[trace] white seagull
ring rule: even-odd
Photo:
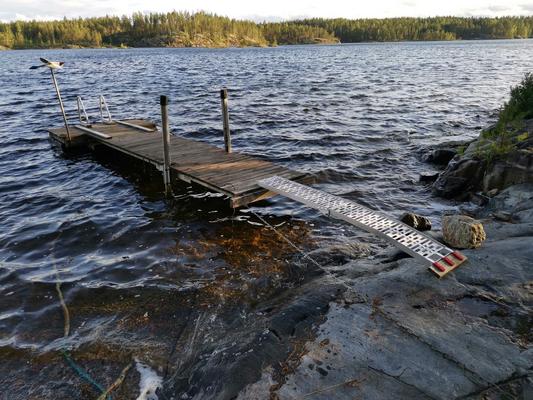
[[[35,69],[43,67],[48,67],[51,69],[60,69],[63,67],[64,63],[65,62],[54,61],[50,61],[44,58],[40,58],[40,60],[42,63],[41,65],[35,66],[30,67],[30,69]]]

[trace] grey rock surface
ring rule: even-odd
[[[331,303],[324,322],[317,326],[316,338],[306,343],[306,351],[300,358],[299,365],[280,382],[274,385],[272,374],[265,370],[261,379],[247,387],[240,395],[254,393],[253,397],[238,397],[260,399],[533,399],[533,333],[533,221],[524,219],[517,223],[484,220],[489,236],[482,248],[463,251],[469,260],[451,274],[440,280],[433,277],[424,266],[409,257],[393,261],[378,255],[372,260],[363,258],[335,267],[334,271],[349,287],[340,299]],[[486,216],[495,209],[525,212],[532,209],[530,186],[521,186],[508,189],[496,196],[483,212]]]
[[[482,187],[485,192],[494,188],[501,189],[517,184],[530,182],[533,183],[533,149],[518,149],[500,160],[496,160],[488,166],[483,178]]]
[[[529,221],[533,223],[533,184],[527,182],[526,184],[516,185],[509,187],[490,200],[486,208],[482,211],[480,215],[486,217],[493,215],[496,213],[507,213],[511,215],[513,220],[525,222]]]
[[[370,246],[364,243],[356,242],[347,242],[349,243],[336,244],[320,248],[309,253],[309,254],[314,260],[320,264],[328,263],[329,265],[344,264],[351,260],[367,256],[371,254]]]

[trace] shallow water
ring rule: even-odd
[[[250,210],[230,211],[223,200],[186,185],[179,186],[174,201],[165,201],[159,176],[150,171],[132,170],[126,160],[117,164],[109,154],[65,155],[52,146],[43,128],[62,125],[47,70],[28,70],[41,56],[65,61],[67,67],[57,75],[70,115],[75,115],[75,95],[81,95],[95,117],[98,93],[105,94],[113,116],[142,117],[159,122],[158,96],[165,93],[170,99],[170,123],[175,134],[222,145],[218,88],[228,86],[230,95],[230,114],[234,150],[262,156],[291,168],[318,174],[321,188],[395,215],[407,209],[434,217],[456,205],[432,197],[427,187],[417,182],[420,173],[434,170],[420,161],[420,150],[437,142],[475,137],[480,129],[493,121],[497,108],[508,95],[509,86],[517,84],[525,72],[533,70],[533,40],[464,42],[363,44],[335,46],[298,46],[267,49],[150,49],[6,51],[0,53],[0,294],[0,355],[30,349],[33,355],[55,351],[65,344],[55,342],[63,333],[63,320],[54,285],[59,278],[73,315],[71,348],[86,342],[85,357],[100,343],[145,343],[148,336],[180,338],[164,321],[172,309],[182,320],[180,330],[196,332],[197,323],[209,320],[201,310],[209,310],[209,318],[222,319],[220,335],[243,315],[308,279],[307,271],[298,267],[301,258],[274,233],[264,228]],[[289,200],[278,198],[252,206],[253,211],[266,216],[303,249],[310,250],[326,242],[337,242],[354,237],[371,240],[355,228],[327,219]],[[169,361],[148,346],[131,353],[167,373]],[[151,319],[152,302],[161,302],[159,319]],[[135,340],[130,338],[120,323],[133,328]],[[193,343],[201,351],[204,342]],[[46,380],[33,386],[43,388]],[[100,334],[103,325],[109,332]]]

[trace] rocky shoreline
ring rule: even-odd
[[[341,265],[326,267],[347,285],[342,294],[331,303],[322,323],[316,327],[315,338],[307,342],[297,364],[281,381],[270,366],[265,368],[259,381],[246,387],[239,395],[238,399],[407,399],[527,399],[533,396],[533,264],[533,120],[527,120],[512,149],[492,160],[483,157],[480,147],[491,147],[483,132],[475,141],[447,143],[427,151],[423,156],[426,161],[445,167],[441,173],[433,177],[432,189],[437,195],[471,202],[464,210],[482,222],[488,238],[480,248],[464,250],[469,261],[442,280],[437,280],[415,261],[390,248],[374,251],[372,255],[350,260]],[[321,276],[322,284],[333,283],[325,276]]]
[[[142,287],[116,289],[111,286],[73,289],[69,282],[61,286],[68,302],[74,334],[62,338],[64,320],[56,299],[56,285],[40,283],[25,286],[26,310],[36,309],[46,298],[50,301],[40,325],[16,339],[23,345],[1,344],[0,386],[9,389],[9,399],[74,398],[95,399],[95,390],[63,360],[64,351],[105,387],[109,387],[127,364],[135,365],[112,395],[116,399],[138,399],[144,364],[150,365],[162,385],[153,388],[159,399],[236,399],[240,400],[347,399],[533,399],[533,118],[511,134],[505,148],[484,131],[475,141],[446,143],[424,151],[421,158],[442,168],[438,175],[420,177],[435,194],[464,202],[461,210],[482,223],[486,239],[479,248],[463,250],[469,261],[439,281],[425,266],[377,238],[369,237],[362,242],[334,243],[308,253],[322,268],[281,245],[279,237],[265,228],[259,240],[263,256],[251,270],[248,259],[231,258],[234,276],[229,271],[213,281],[197,281],[181,291]],[[401,219],[423,230],[431,229],[431,220],[405,215]],[[305,239],[303,223],[301,229],[285,232],[294,243]],[[249,237],[235,251],[235,258],[251,246],[256,238]],[[14,307],[18,297],[4,297],[6,304]],[[200,250],[187,247],[175,249],[187,253]],[[442,241],[440,231],[429,233]]]
[[[449,162],[444,170],[438,177],[433,185],[433,189],[436,195],[446,198],[452,198],[460,200],[471,200],[473,196],[484,195],[490,197],[502,190],[512,185],[524,183],[533,183],[533,119],[526,119],[520,128],[511,130],[509,135],[505,138],[508,143],[499,143],[502,138],[491,138],[489,134],[491,128],[483,130],[478,138],[466,145],[456,147],[454,142],[433,150],[428,154],[428,159],[433,162],[450,157]]]
[[[470,260],[441,281],[436,279],[410,257],[392,261],[383,254],[375,254],[372,261],[366,258],[351,261],[333,270],[350,286],[336,302],[331,303],[324,322],[318,328],[316,338],[306,344],[306,352],[301,357],[299,365],[273,393],[264,391],[274,380],[269,370],[263,371],[262,379],[242,392],[239,399],[299,399],[303,398],[324,399],[404,399],[486,399],[529,398],[533,392],[533,356],[532,339],[533,272],[531,266],[533,253],[533,184],[524,184],[507,188],[490,200],[477,214],[484,224],[488,239],[481,248],[463,251]],[[495,212],[513,215],[512,223],[492,218]]]
[[[337,244],[312,252],[313,259],[319,261],[328,273],[321,272],[310,261],[293,270],[294,288],[281,290],[236,314],[234,308],[210,306],[193,291],[185,297],[144,287],[122,292],[119,302],[114,289],[85,290],[68,299],[74,326],[80,326],[72,340],[58,339],[43,349],[1,350],[4,354],[0,384],[10,388],[11,398],[94,398],[90,387],[65,366],[58,349],[69,347],[73,358],[93,376],[109,386],[134,355],[153,367],[164,383],[157,393],[160,399],[324,399],[529,399],[533,391],[533,269],[533,183],[507,187],[478,209],[475,215],[484,225],[488,237],[480,248],[463,250],[469,261],[442,279],[437,279],[423,265],[392,247],[370,237],[367,243]],[[139,373],[137,368],[131,371],[112,397],[118,399],[136,399],[139,393]],[[37,333],[41,337],[56,338],[62,315],[55,311],[53,321]],[[268,283],[259,278],[242,290],[261,292]],[[93,331],[95,322],[101,325],[97,335]],[[183,301],[190,298],[197,307]],[[509,215],[506,220],[494,215]]]
[[[186,296],[144,288],[121,291],[119,302],[113,288],[81,291],[68,299],[74,326],[79,326],[73,339],[56,339],[62,315],[54,311],[53,321],[37,333],[41,337],[50,337],[51,344],[42,349],[13,350],[8,347],[0,348],[5,361],[0,370],[0,384],[10,388],[10,398],[94,398],[94,390],[65,366],[59,350],[69,348],[73,359],[108,387],[134,356],[153,368],[163,383],[157,391],[158,399],[236,399],[240,400],[349,399],[529,399],[533,393],[533,268],[533,182],[508,186],[491,196],[471,191],[469,199],[484,198],[484,202],[468,208],[469,214],[482,222],[488,239],[479,248],[463,250],[469,260],[440,281],[418,262],[372,236],[365,242],[336,243],[313,251],[310,256],[323,267],[326,273],[304,258],[294,265],[288,277],[279,277],[275,271],[247,282],[233,297],[248,295],[258,299],[237,312],[214,286],[211,290],[220,303],[216,306],[211,297],[204,299],[194,287]],[[138,399],[141,367],[136,365],[113,394],[114,399]],[[447,174],[464,156],[453,154],[441,175]],[[53,287],[32,287],[33,291],[43,290],[51,296]],[[277,287],[268,297],[263,295],[271,287]],[[95,337],[94,331],[96,322],[100,327]]]

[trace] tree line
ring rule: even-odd
[[[368,19],[329,19],[317,18],[275,23],[257,23],[250,21],[233,19],[203,12],[192,13],[184,12],[136,14],[129,16],[110,16],[91,18],[65,19],[53,21],[18,21],[0,24],[0,46],[11,49],[40,48],[122,46],[139,47],[217,47],[240,46],[266,46],[294,44],[381,41],[525,38],[533,36],[533,17],[468,18],[452,17]]]
[[[296,24],[304,24],[323,28],[332,33],[342,42],[395,41],[453,40],[500,39],[528,38],[533,37],[533,16],[519,16],[517,17],[478,18],[450,17],[410,18],[362,19],[329,19],[317,18],[295,21]]]
[[[18,21],[0,24],[0,46],[11,49],[36,48],[123,46],[140,47],[217,47],[240,46],[266,46],[280,44],[338,42],[334,35],[321,27],[308,24],[285,23],[273,24],[260,24],[250,21],[232,19],[203,12],[192,13],[184,12],[171,12],[167,13],[136,13],[130,16],[110,16],[91,18],[66,19],[54,21]]]

